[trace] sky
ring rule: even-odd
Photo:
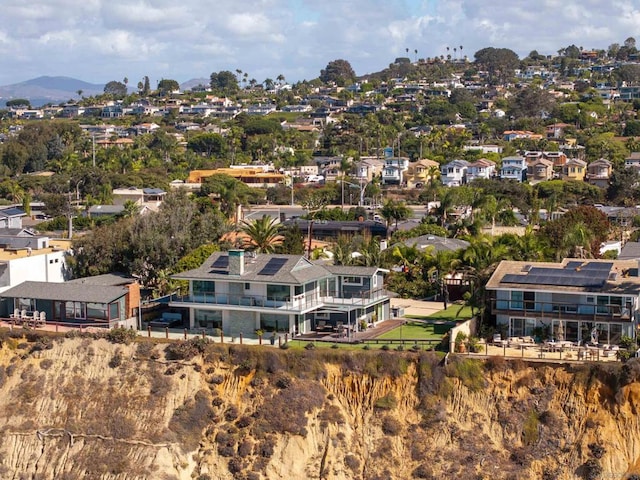
[[[551,54],[569,45],[603,49],[637,35],[640,45],[640,0],[256,0],[13,0],[3,5],[0,20],[0,85],[12,84],[43,75],[63,75],[98,84],[126,78],[133,87],[146,75],[152,79],[152,88],[160,78],[174,79],[181,83],[193,78],[208,78],[212,72],[240,69],[259,82],[282,75],[290,82],[316,78],[330,60],[347,59],[358,75],[382,70],[397,57],[404,56],[423,58],[449,54],[470,57],[483,47],[510,48],[524,58],[533,49],[543,54]]]

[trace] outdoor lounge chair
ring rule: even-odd
[[[10,314],[10,317],[14,322],[20,319],[20,310],[16,308],[13,313],[14,314]]]
[[[316,326],[316,331],[321,332],[319,331],[324,331],[327,329],[327,325],[325,320],[318,320]]]
[[[39,314],[38,318],[36,319],[34,314],[34,326],[37,327],[45,326],[46,324],[46,312],[42,310]]]

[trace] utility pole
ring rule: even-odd
[[[95,142],[95,133],[92,133],[92,164],[95,169],[96,166],[96,161]]]

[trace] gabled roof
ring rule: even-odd
[[[4,298],[29,298],[45,300],[64,301],[72,301],[98,303],[109,303],[122,297],[128,293],[128,289],[120,286],[111,286],[77,283],[68,282],[62,283],[27,281],[7,290],[0,295]]]
[[[258,254],[254,257],[245,256],[244,274],[240,276],[229,274],[229,267],[214,267],[214,263],[221,257],[228,257],[228,252],[215,252],[198,268],[176,274],[173,278],[185,280],[191,279],[198,280],[216,280],[288,284],[298,285],[326,277],[331,275],[324,267],[314,264],[300,255]],[[270,275],[260,274],[271,259],[282,259],[284,263],[277,272]]]
[[[601,165],[610,167],[612,164],[610,161],[604,158],[600,158],[590,163],[589,166],[599,166]]]

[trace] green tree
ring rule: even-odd
[[[477,64],[488,72],[490,83],[499,82],[504,82],[513,77],[515,69],[519,67],[519,59],[517,54],[510,49],[502,48],[487,47],[480,50],[475,53],[474,57]]]
[[[230,95],[235,93],[239,90],[238,81],[235,75],[230,71],[222,71],[218,72],[213,72],[210,77],[210,86],[214,91],[224,95]]]
[[[349,62],[343,59],[330,61],[325,68],[321,70],[320,76],[320,80],[325,83],[329,83],[333,82],[340,86],[344,86],[354,82],[356,77],[355,73]]]
[[[175,91],[179,91],[179,84],[176,80],[168,79],[161,79],[158,84],[158,92],[161,96],[165,96],[170,94]]]
[[[245,204],[248,200],[250,193],[250,187],[239,180],[226,174],[214,174],[203,181],[201,188],[201,195],[207,196],[211,195],[219,200],[220,206],[220,210],[227,218],[232,219],[237,223],[236,212],[239,206]]]
[[[6,101],[5,105],[10,108],[13,107],[21,107],[29,109],[31,108],[31,104],[29,100],[28,99],[16,98],[17,99],[13,99]]]
[[[105,85],[104,90],[104,94],[111,95],[115,98],[124,98],[127,94],[127,88],[125,84],[121,82],[117,81],[110,81]]]
[[[243,221],[240,231],[247,237],[244,244],[244,248],[255,251],[259,253],[273,253],[279,245],[283,243],[283,238],[279,232],[277,220],[267,215],[263,215],[261,218],[249,221]]]

